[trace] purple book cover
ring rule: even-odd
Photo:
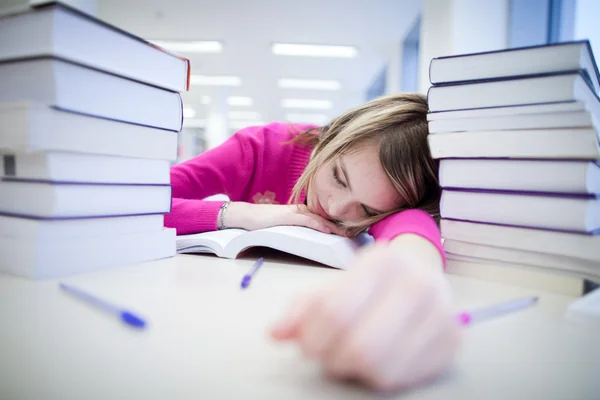
[[[123,76],[94,67],[82,64],[59,56],[51,55],[42,55],[38,56],[29,56],[29,57],[0,60],[0,65],[5,64],[28,62],[33,62],[41,60],[54,60],[91,70],[107,75],[111,75],[120,79],[126,80],[154,88],[158,91],[168,92],[178,96],[179,100],[179,104],[178,127],[175,129],[161,128],[149,125],[127,121],[123,121],[113,118],[100,115],[92,115],[75,111],[70,109],[66,109],[55,105],[50,105],[50,107],[55,109],[78,114],[88,116],[114,121],[155,128],[167,131],[180,132],[183,126],[183,100],[180,93],[166,89],[147,83],[142,82]]]
[[[465,158],[457,157],[448,157],[443,160],[482,160],[505,161],[509,162],[512,161],[525,161],[542,162],[565,163],[569,162],[588,163],[592,163],[600,167],[600,160],[596,159],[564,159],[542,158],[544,159],[536,158],[529,158],[523,157],[519,158],[501,157],[463,157]]]
[[[138,214],[116,215],[87,216],[83,217],[79,216],[75,217],[42,217],[29,215],[0,212],[0,216],[12,217],[17,218],[39,221],[59,221],[80,220],[103,219],[115,218],[132,217],[144,216],[153,215],[164,215],[164,213],[152,213]]]
[[[586,231],[577,231],[556,229],[552,229],[541,227],[535,227],[519,225],[507,224],[494,223],[488,222],[474,221],[462,219],[450,218],[444,218],[443,219],[451,221],[463,222],[472,223],[483,225],[488,225],[509,227],[520,228],[532,230],[538,230],[542,231],[564,233],[577,234],[583,236],[594,236],[600,234],[600,229],[588,232]]]
[[[557,198],[568,198],[586,200],[596,200],[600,199],[600,195],[587,193],[567,193],[545,192],[523,191],[499,190],[482,189],[460,188],[444,188],[446,191],[463,192],[494,195],[495,194],[502,194],[518,196],[552,197]]]
[[[172,184],[129,184],[117,183],[119,184],[111,183],[94,183],[66,182],[42,180],[30,180],[15,178],[2,178],[0,181],[6,183],[34,183],[43,185],[60,186],[103,186],[120,187],[124,186],[135,187],[169,187],[169,207],[168,211],[146,214],[138,214],[141,215],[149,215],[170,213],[172,210]],[[38,218],[34,216],[18,215],[7,214],[0,212],[0,215],[8,215],[17,216],[22,218],[41,219],[45,218]],[[51,219],[70,219],[68,218],[48,218]],[[80,217],[83,218],[97,218],[94,216],[92,217]],[[101,216],[99,218],[109,217],[107,216]],[[129,216],[127,215],[116,215],[119,216]]]
[[[582,78],[593,97],[595,98],[594,101],[600,101],[600,98],[598,94],[595,90],[585,71],[586,70],[578,70],[555,72],[529,75],[525,76],[511,76],[473,81],[468,81],[454,82],[434,85],[430,87],[427,92],[427,99],[429,104],[430,95],[432,90],[438,91],[443,88],[455,86],[472,86],[501,81],[527,80],[547,77],[571,75],[578,75]],[[499,106],[494,106],[476,107],[445,110],[429,111],[430,113],[448,111],[456,111],[495,108],[515,106],[536,105],[563,103],[566,101],[571,101],[576,99],[566,99],[563,101],[541,102],[522,104],[503,104]]]

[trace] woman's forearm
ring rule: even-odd
[[[397,236],[390,241],[388,245],[392,247],[397,255],[402,259],[419,263],[435,271],[443,272],[444,270],[443,260],[437,247],[428,240],[418,235],[409,233],[405,233]]]

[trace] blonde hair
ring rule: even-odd
[[[350,235],[354,236],[384,218],[396,212],[408,209],[420,209],[429,213],[437,221],[439,217],[439,202],[441,192],[438,181],[438,163],[431,156],[427,140],[428,130],[427,118],[428,107],[426,97],[418,93],[401,93],[378,98],[355,108],[332,120],[329,125],[304,132],[293,139],[296,143],[314,146],[308,165],[294,187],[289,202],[297,204],[302,193],[312,182],[319,167],[343,155],[359,149],[361,144],[372,141],[380,144],[379,157],[383,168],[403,203],[402,207],[384,214],[366,218],[362,221],[343,224]]]

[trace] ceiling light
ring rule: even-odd
[[[307,79],[282,78],[278,80],[278,87],[286,89],[303,89],[326,90],[339,90],[341,86],[341,82],[333,80]]]
[[[237,120],[233,121],[229,121],[229,128],[232,129],[236,129],[236,130],[245,128],[251,126],[265,125],[265,122],[261,121],[251,120],[250,121],[246,120]]]
[[[154,40],[150,42],[162,48],[175,52],[188,53],[218,53],[222,52],[223,47],[221,43],[217,41],[184,41],[162,40]]]
[[[228,117],[233,120],[260,120],[260,115],[258,112],[252,111],[229,111],[228,113]]]
[[[241,86],[241,79],[239,76],[217,75],[191,75],[191,79],[190,83],[193,85],[218,86]]]
[[[194,118],[194,117],[196,114],[195,110],[191,108],[184,108],[183,111],[184,118]]]
[[[231,96],[227,98],[227,104],[231,106],[252,106],[253,104],[253,100],[251,97],[237,96]]]
[[[295,99],[283,99],[281,102],[281,106],[285,108],[292,108],[315,109],[328,109],[332,108],[332,102],[328,100],[306,99]]]
[[[202,128],[206,127],[207,122],[206,119],[201,119],[187,118],[183,120],[183,125],[184,127],[195,128]]]
[[[329,122],[329,118],[326,114],[318,113],[287,113],[285,116],[287,122],[306,123],[313,123],[319,125],[325,125]]]
[[[300,56],[325,57],[347,58],[351,58],[356,56],[358,52],[356,48],[351,46],[314,45],[304,44],[275,43],[272,47],[272,52],[277,55]]]

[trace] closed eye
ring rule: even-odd
[[[372,217],[377,215],[377,213],[371,211],[364,205],[362,205],[362,207],[367,217]]]
[[[333,177],[336,183],[341,186],[345,188],[348,186],[343,182],[340,180],[337,169],[337,166],[334,166],[333,169]]]

